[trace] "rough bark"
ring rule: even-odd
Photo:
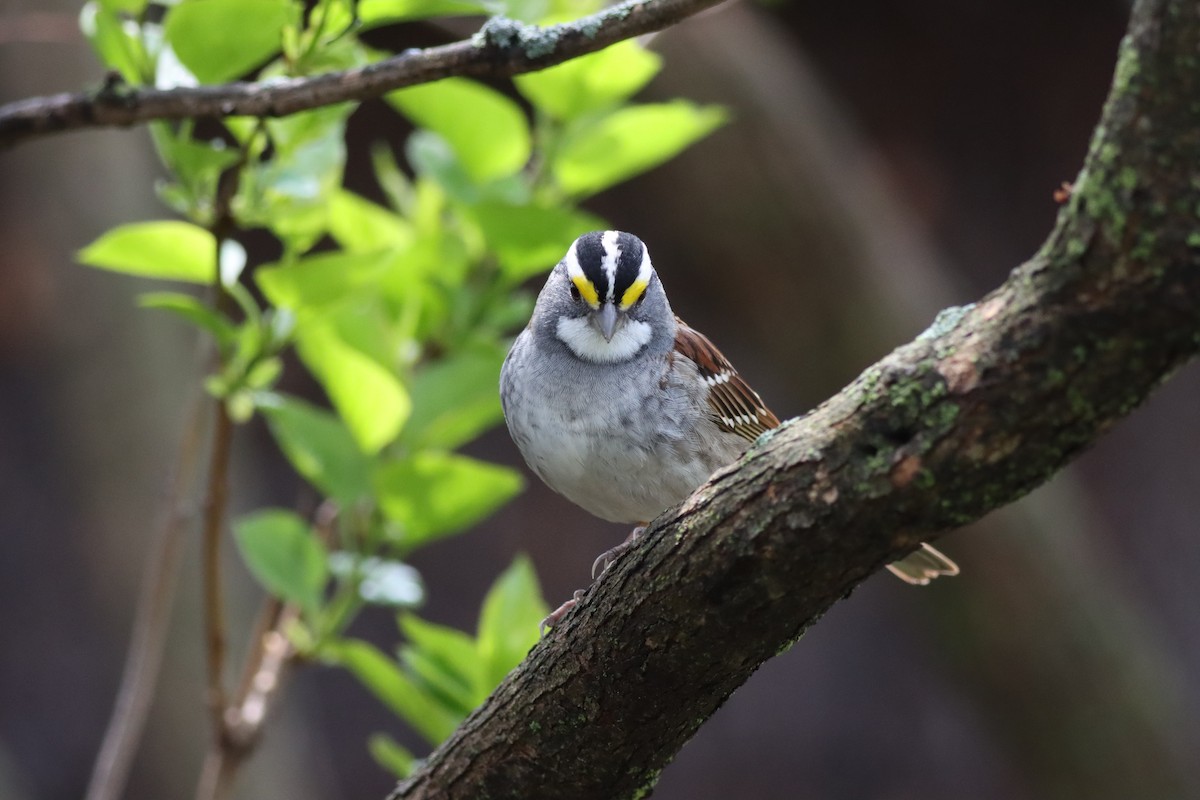
[[[473,38],[442,46],[410,50],[367,66],[304,78],[162,90],[129,86],[118,80],[93,91],[26,99],[0,107],[0,148],[35,137],[75,129],[132,125],[148,121],[240,115],[255,116],[282,116],[344,101],[372,99],[393,90],[452,76],[500,78],[537,70],[604,48],[618,41],[661,30],[722,0],[646,0],[622,3],[571,23],[539,27],[500,17],[491,18]]]
[[[741,462],[717,474],[682,506],[659,517],[640,544],[618,562],[477,711],[391,798],[619,798],[644,796],[678,748],[762,662],[788,647],[831,606],[876,570],[918,545],[1012,501],[1044,481],[1144,400],[1153,389],[1200,348],[1200,6],[1183,0],[1138,0],[1119,54],[1113,87],[1074,190],[1045,246],[1000,287],[972,306],[945,310],[926,333],[890,354],[813,412],[763,437]]]

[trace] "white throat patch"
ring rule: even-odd
[[[611,341],[607,341],[587,317],[563,317],[558,320],[556,333],[558,338],[567,345],[576,356],[583,360],[595,363],[614,363],[628,360],[636,355],[652,338],[652,327],[645,322],[626,318],[615,332]]]

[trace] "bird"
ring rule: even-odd
[[[600,555],[593,567],[607,568],[661,512],[683,501],[718,469],[735,461],[761,435],[781,422],[711,341],[674,314],[645,244],[632,233],[610,230],[590,232],[578,237],[550,273],[537,298],[530,321],[511,346],[500,372],[500,396],[508,431],[530,469],[554,491],[604,521],[636,525],[624,543]],[[939,576],[959,574],[958,565],[927,543],[887,568],[909,584],[922,585]],[[579,598],[579,591],[542,624],[552,628]]]

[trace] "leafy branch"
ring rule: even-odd
[[[278,117],[343,102],[373,99],[391,91],[449,77],[502,78],[542,69],[600,50],[619,41],[661,30],[722,0],[631,0],[569,23],[539,26],[504,17],[493,17],[473,38],[433,48],[413,49],[374,63],[310,76],[221,85],[183,86],[167,89],[132,86],[122,71],[113,72],[103,87],[93,91],[27,99],[0,106],[0,148],[55,132],[98,127],[128,126],[155,120],[176,120],[231,116]],[[449,4],[460,13],[493,13],[494,6],[481,2]],[[319,24],[307,44],[309,54],[328,26],[329,3],[325,3]],[[404,18],[385,14],[377,18],[355,17],[354,26],[382,24]],[[257,65],[254,52],[240,51],[234,63],[246,70]],[[117,64],[137,62],[139,55],[129,55]]]
[[[255,92],[336,84],[342,94],[320,95],[309,110],[228,106],[213,120],[185,103],[181,122],[148,117],[152,143],[169,177],[156,187],[163,202],[182,218],[125,223],[81,250],[79,260],[97,268],[200,288],[148,292],[139,304],[173,314],[210,338],[214,356],[203,386],[213,398],[202,503],[201,548],[211,742],[196,794],[202,800],[225,798],[254,748],[288,669],[302,661],[342,667],[436,746],[529,650],[545,610],[532,568],[521,558],[495,582],[473,637],[415,616],[426,589],[407,560],[418,548],[469,528],[521,490],[518,472],[455,452],[501,420],[496,387],[506,337],[528,317],[531,301],[520,284],[551,266],[576,236],[607,224],[578,207],[587,197],[662,163],[724,123],[724,110],[680,100],[641,104],[631,100],[659,71],[662,59],[629,40],[512,81],[534,116],[507,94],[461,76],[387,93],[383,100],[416,128],[403,147],[404,163],[382,142],[371,153],[382,204],[344,186],[345,130],[364,76],[389,59],[358,39],[359,31],[400,18],[478,11],[484,6],[465,0],[396,0],[363,5],[349,0],[208,0],[158,7],[141,0],[91,0],[82,13],[83,29],[103,61],[120,79],[102,91],[128,98],[156,98],[159,85],[174,99],[230,89],[213,85],[256,70]],[[232,454],[241,424],[260,416],[295,471],[324,498],[315,521],[288,509],[261,509],[230,521]],[[495,58],[504,48],[549,48],[515,60],[517,71],[554,58],[552,41],[575,42],[582,52],[704,4],[654,0],[547,27],[495,17],[472,52]],[[236,688],[229,691],[221,550],[230,528],[245,566],[269,593]],[[133,652],[126,682],[140,681],[136,701],[119,704],[93,778],[90,800],[119,797],[148,705],[158,654]],[[394,608],[403,645],[391,655],[346,634],[348,626],[368,604]],[[402,777],[412,771],[416,757],[384,735],[368,743],[380,764]],[[324,407],[281,390],[286,371],[306,370],[328,399]],[[258,228],[277,239],[279,258],[254,264],[239,239]],[[163,556],[148,579],[147,603],[168,593],[177,560]],[[599,2],[573,0],[561,8],[535,3],[537,15],[595,11]],[[136,648],[161,650],[165,610],[152,618],[155,634],[137,637]],[[504,9],[487,0],[488,9],[530,13],[518,0]]]
[[[1196,212],[1200,197],[1193,166],[1200,161],[1200,75],[1191,67],[1200,39],[1200,7],[1180,0],[1138,0],[1119,54],[1113,86],[1075,187],[1044,247],[1000,287],[971,306],[946,310],[928,331],[865,371],[856,381],[808,415],[764,436],[740,463],[718,473],[686,502],[657,519],[640,544],[591,588],[573,612],[416,773],[397,788],[390,798],[620,798],[645,796],[659,772],[691,735],[758,666],[796,641],[829,607],[881,567],[926,541],[1012,501],[1046,480],[1126,414],[1200,349],[1200,244]]]

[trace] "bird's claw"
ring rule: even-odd
[[[555,627],[561,620],[580,600],[585,590],[580,589],[574,592],[572,598],[566,601],[541,621],[539,625],[539,635],[544,637],[547,629]]]
[[[600,554],[593,563],[591,573],[593,579],[602,574],[623,554],[628,551],[647,528],[643,524],[635,527],[624,542]]]

